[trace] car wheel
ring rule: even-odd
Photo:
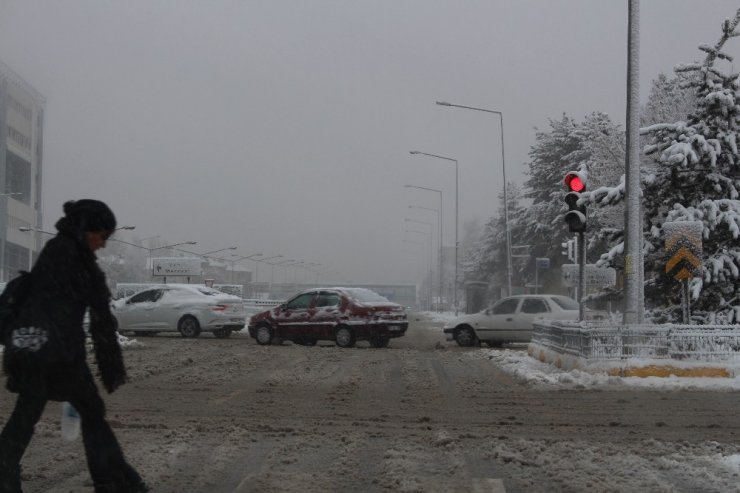
[[[353,332],[351,328],[346,326],[339,326],[335,332],[335,341],[336,345],[342,348],[349,348],[354,346],[355,342],[355,337]]]
[[[273,332],[271,327],[267,325],[261,325],[256,328],[255,338],[258,344],[263,345],[268,345],[272,343],[273,337]]]
[[[471,328],[467,326],[463,326],[458,328],[455,333],[454,337],[459,346],[464,347],[469,347],[473,346],[477,343],[477,339],[474,332]]]
[[[188,338],[197,338],[200,334],[200,326],[197,320],[193,316],[186,315],[180,319],[178,325],[178,329],[182,336]]]
[[[374,336],[369,339],[370,345],[374,348],[384,348],[388,346],[389,344],[390,338],[386,336]]]
[[[215,329],[213,332],[214,336],[221,339],[228,338],[230,337],[232,332],[231,329]]]

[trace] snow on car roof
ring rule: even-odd
[[[172,284],[152,284],[139,290],[135,293],[127,297],[130,297],[147,290],[154,289],[162,289],[172,291],[178,291],[176,290],[184,291],[195,294],[200,294],[210,296],[217,296],[227,298],[235,298],[242,299],[237,296],[214,289],[201,284],[170,283]]]

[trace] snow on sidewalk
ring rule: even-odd
[[[538,361],[520,350],[502,349],[478,349],[467,353],[470,357],[487,359],[505,371],[526,382],[537,385],[585,388],[607,387],[612,388],[647,388],[673,390],[699,389],[704,390],[740,390],[740,376],[733,378],[711,378],[667,377],[621,377],[590,373],[579,370],[564,371],[552,365]]]

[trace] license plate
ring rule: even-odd
[[[401,329],[401,327],[396,325],[391,325],[389,326],[388,327],[389,331],[394,331],[392,332],[400,331]]]

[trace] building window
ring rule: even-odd
[[[10,242],[5,242],[5,253],[4,264],[6,275],[9,279],[15,278],[19,271],[29,269],[29,250],[26,248]]]
[[[8,150],[6,156],[6,161],[7,165],[6,172],[6,180],[4,193],[9,194],[12,198],[25,204],[30,206],[31,196],[31,164],[27,161],[23,159]]]
[[[32,111],[30,107],[25,105],[19,101],[10,94],[8,97],[8,106],[20,114],[28,120],[32,120]]]
[[[7,133],[8,139],[14,141],[18,145],[24,149],[31,151],[31,142],[30,138],[20,131],[9,125],[7,127]]]

